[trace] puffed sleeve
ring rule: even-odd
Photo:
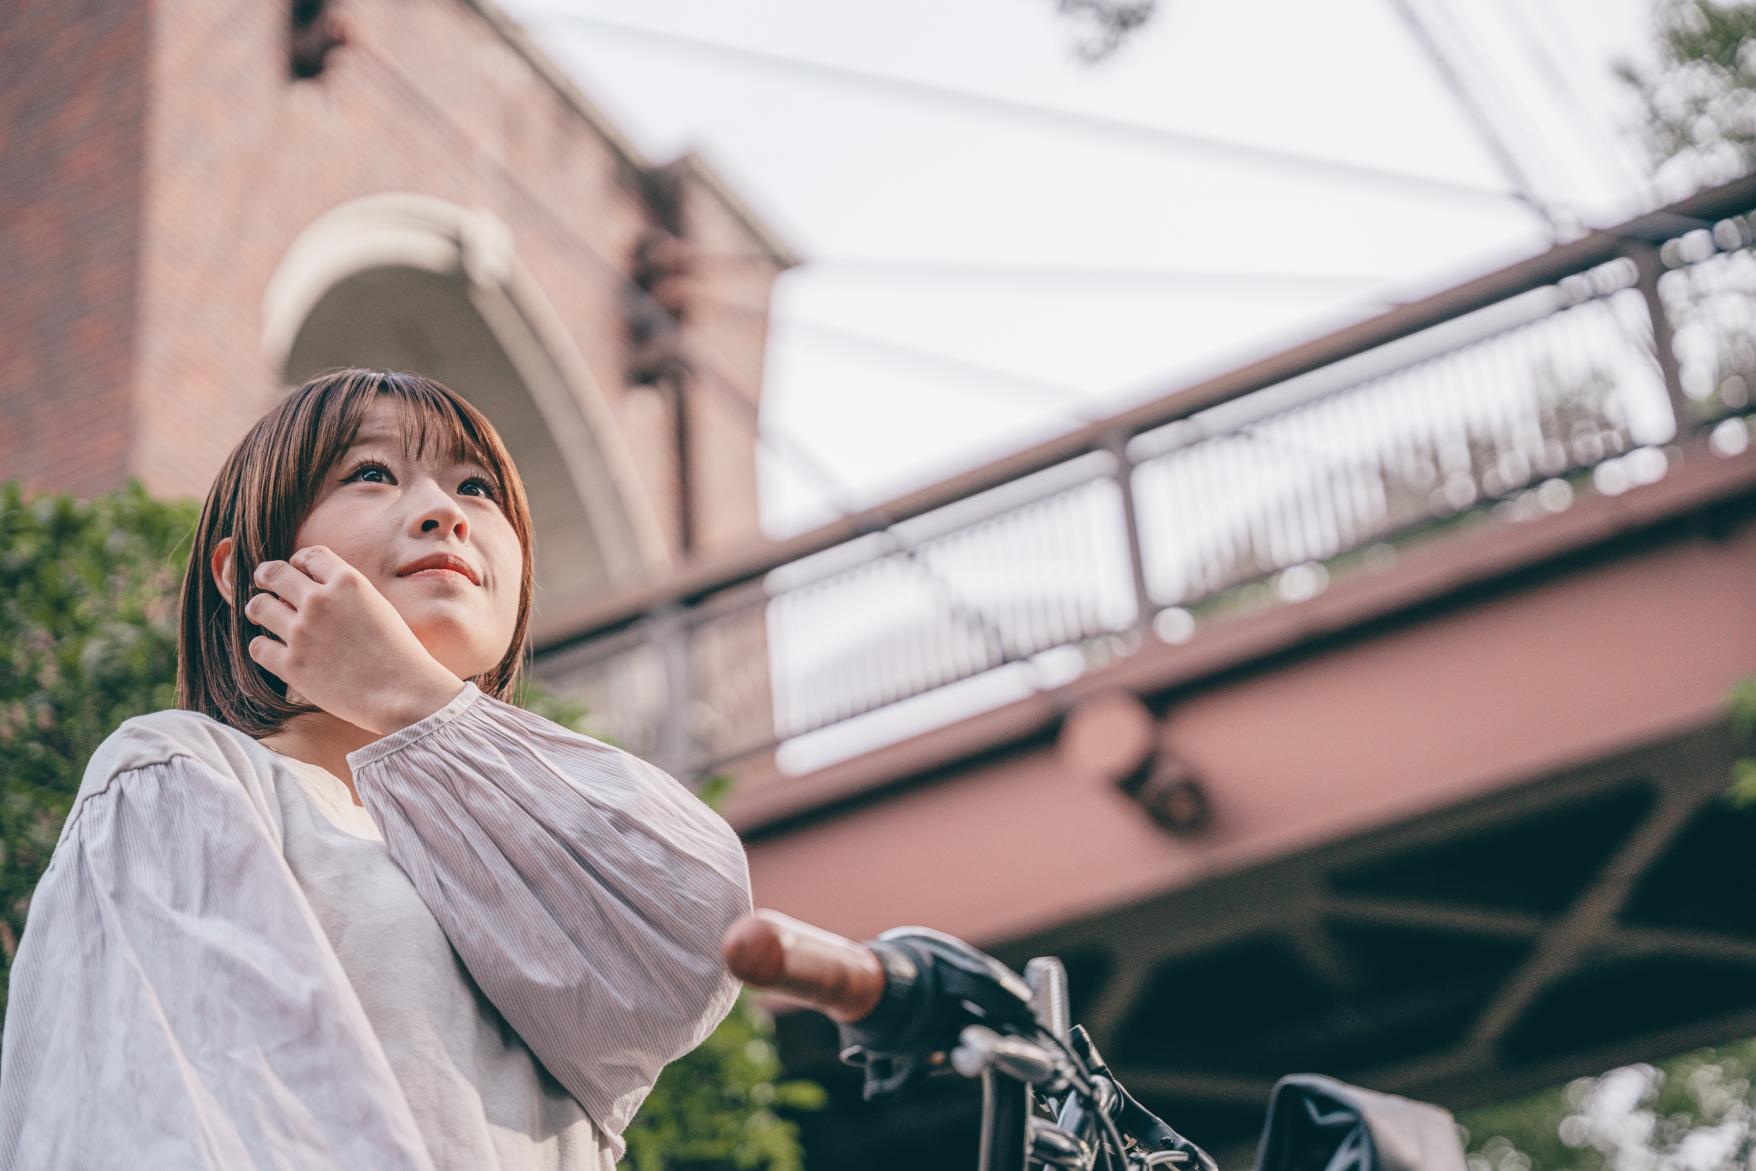
[[[720,939],[733,920],[751,910],[749,870],[742,843],[729,825],[683,784],[640,758],[488,695],[468,680],[447,706],[348,755],[356,788],[396,860],[427,904],[478,985],[561,1085],[578,1100],[620,1156],[626,1151],[622,1133],[667,1064],[699,1045],[730,1012],[740,987],[721,960]]]
[[[345,974],[269,831],[236,780],[203,761],[178,756],[116,772],[76,806],[34,894],[13,966],[0,1061],[0,1166],[11,1168],[350,1169],[365,1167],[431,1171],[431,1162],[400,1086]]]

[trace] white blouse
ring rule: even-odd
[[[210,717],[177,708],[128,719],[95,751],[32,904],[12,969],[0,1064],[0,1167],[342,1171],[610,1171],[626,1149],[622,1133],[665,1065],[697,1046],[729,1013],[740,987],[719,956],[722,933],[752,906],[747,858],[733,829],[681,783],[641,759],[494,698],[469,683],[441,710],[347,755],[363,810],[328,770],[284,756]]]

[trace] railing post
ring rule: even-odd
[[[688,784],[685,774],[693,758],[693,747],[689,724],[689,715],[693,692],[689,651],[689,615],[681,605],[671,604],[653,611],[651,620],[657,649],[664,668],[667,695],[664,716],[659,737],[658,752],[660,768]]]
[[[1674,349],[1674,332],[1660,292],[1659,279],[1665,272],[1659,244],[1642,241],[1631,241],[1624,252],[1636,265],[1637,285],[1645,301],[1651,323],[1655,354],[1671,407],[1676,427],[1675,439],[1681,440],[1693,424],[1688,396],[1684,393],[1679,362]]]
[[[1134,630],[1144,639],[1151,637],[1154,611],[1145,569],[1132,475],[1134,467],[1127,450],[1129,434],[1118,429],[1104,436],[1103,447],[1112,454],[1115,461],[1114,475],[1120,492],[1133,591],[1137,609]]]

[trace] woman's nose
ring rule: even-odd
[[[468,534],[468,521],[460,514],[456,514],[443,516],[435,514],[431,514],[422,519],[421,532],[427,532],[434,528],[444,528],[449,527],[459,538],[466,538]]]
[[[436,489],[429,493],[417,515],[419,531],[425,533],[436,527],[453,532],[459,537],[467,538],[469,531],[467,515],[457,502],[441,491]]]

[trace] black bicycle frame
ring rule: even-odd
[[[1030,1151],[1029,1122],[1032,1110],[1032,1086],[990,1067],[982,1073],[983,1106],[978,1171],[1027,1171]]]

